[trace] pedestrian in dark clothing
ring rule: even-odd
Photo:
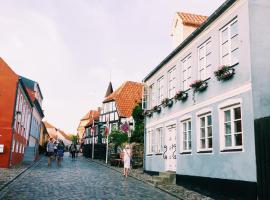
[[[57,162],[58,166],[61,166],[61,163],[63,159],[65,146],[62,140],[60,140],[58,145],[57,148]]]
[[[75,159],[75,155],[77,150],[77,148],[75,144],[71,144],[70,148],[71,156],[72,154],[72,159]]]
[[[47,149],[46,147],[48,159],[48,167],[52,166],[51,165],[51,160],[54,154],[54,147],[53,138],[50,138],[47,144]]]

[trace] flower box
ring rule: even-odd
[[[222,65],[218,70],[214,72],[214,74],[216,77],[218,81],[223,81],[231,79],[235,73],[235,69],[231,67],[226,65]]]
[[[174,97],[175,101],[184,101],[188,98],[188,94],[186,92],[182,91],[178,91],[175,95]]]
[[[153,112],[151,111],[153,110],[145,110],[144,113],[144,115],[148,117],[152,117]]]
[[[161,111],[161,107],[159,106],[154,106],[152,110],[154,112],[160,113]]]
[[[173,103],[173,100],[168,98],[166,98],[162,100],[162,104],[164,108],[167,107],[172,107]]]
[[[203,92],[208,86],[207,82],[205,81],[199,80],[194,81],[191,85],[190,83],[190,87],[195,91],[193,92]]]

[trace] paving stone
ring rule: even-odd
[[[79,156],[74,162],[70,157],[65,156],[61,167],[57,167],[55,162],[52,163],[52,167],[48,168],[46,159],[42,159],[39,164],[27,171],[6,188],[0,199],[6,200],[25,199],[30,200],[34,199],[45,200],[49,199],[66,200],[71,200],[107,199],[117,200],[126,199],[132,200],[143,199],[176,199],[176,198],[148,184],[129,177],[126,179],[119,173],[102,165],[92,162],[85,158]]]

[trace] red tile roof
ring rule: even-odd
[[[203,23],[205,22],[208,17],[209,16],[204,16],[195,14],[180,12],[177,13],[182,20],[184,25],[186,25],[198,27]]]
[[[58,137],[58,132],[65,138],[68,140],[71,140],[70,136],[69,136],[63,131],[59,129],[58,129],[54,126],[46,121],[44,121],[44,124],[46,128],[47,129],[51,128],[55,130],[53,131],[48,131],[49,136],[55,139],[59,138]]]
[[[93,120],[97,120],[95,121],[99,120],[100,112],[99,110],[90,110],[90,113],[89,122],[84,126],[87,127],[93,124]]]
[[[127,81],[126,81],[115,91],[106,98],[105,99],[103,102],[104,103],[111,101],[115,101],[116,102],[116,106],[119,116],[124,117],[130,117],[134,108],[141,100],[142,96],[143,84],[137,82]]]

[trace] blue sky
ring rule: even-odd
[[[43,108],[47,120],[59,128],[69,133],[75,133],[81,117],[89,110],[101,106],[110,78],[115,90],[125,80],[140,81],[172,51],[172,42],[170,34],[173,18],[176,11],[182,11],[205,15],[209,15],[222,4],[224,0],[104,0],[48,0],[44,1],[38,0],[0,0],[0,55],[13,69],[17,73],[39,82],[44,97]]]

